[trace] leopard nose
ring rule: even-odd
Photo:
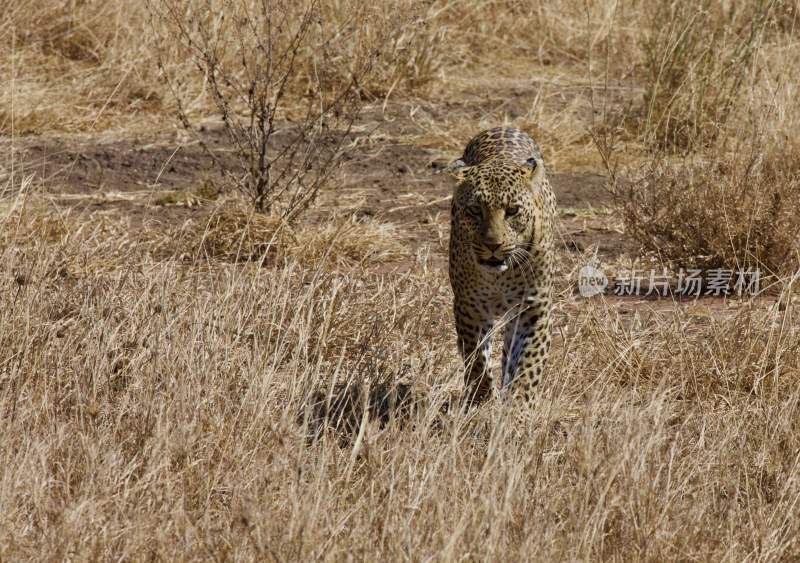
[[[487,244],[485,245],[492,253],[496,251],[499,247],[500,249],[501,244],[497,243],[499,244]]]

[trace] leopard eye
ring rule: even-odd
[[[518,205],[514,205],[507,208],[505,214],[506,218],[509,218],[514,216],[518,214],[520,210],[520,208]]]
[[[467,213],[472,217],[476,218],[480,218],[482,215],[482,210],[480,205],[475,204],[468,207],[467,208]]]

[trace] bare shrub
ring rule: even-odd
[[[177,114],[184,127],[193,134],[232,185],[250,198],[258,211],[275,213],[286,219],[294,218],[312,203],[341,160],[345,142],[361,107],[359,84],[370,71],[374,54],[367,45],[346,62],[333,60],[325,46],[327,37],[351,31],[365,14],[356,12],[350,21],[336,29],[328,29],[321,18],[319,1],[313,0],[297,3],[280,0],[208,0],[200,2],[165,0],[150,4],[158,19],[156,26],[162,44],[177,42],[184,47],[206,82],[209,94],[222,121],[236,158],[236,167],[225,163],[205,142],[197,130],[181,92],[180,81],[166,75],[177,103]],[[327,69],[344,67],[347,75],[329,73]],[[300,55],[315,53],[306,59]]]
[[[128,129],[148,130],[174,110],[170,89],[157,80],[159,57],[187,105],[187,109],[194,118],[217,110],[202,94],[208,92],[204,73],[199,72],[179,42],[172,43],[151,33],[153,8],[165,9],[160,0],[143,3],[115,0],[54,1],[46,0],[17,0],[0,14],[0,71],[6,80],[0,91],[0,130],[22,134],[50,131],[98,131],[121,125]],[[390,3],[376,3],[365,0],[339,0],[318,3],[318,18],[309,33],[316,39],[298,54],[297,66],[305,70],[322,60],[322,48],[327,52],[325,65],[317,64],[317,72],[347,80],[349,64],[360,59],[367,45],[375,49],[372,72],[358,84],[363,95],[377,97],[393,92],[415,93],[429,87],[446,58],[442,41],[448,29],[438,24],[439,6],[418,0],[394,0]],[[207,1],[172,2],[174,6],[194,6],[200,14]],[[292,101],[306,99],[292,93]],[[283,3],[301,12],[294,3]],[[255,8],[260,3],[254,0],[248,3]]]

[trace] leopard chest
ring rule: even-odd
[[[457,299],[466,304],[490,318],[500,318],[509,312],[537,301],[542,296],[542,290],[535,280],[514,269],[496,276],[475,270],[469,280],[463,280],[460,284],[457,279],[454,288]]]

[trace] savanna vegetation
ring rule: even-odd
[[[545,2],[450,0],[12,0],[0,13],[0,455],[0,560],[796,560],[800,557],[800,350],[798,305],[800,170],[798,0],[557,0]],[[522,422],[500,398],[465,413],[451,407],[459,398],[463,373],[455,344],[446,262],[450,181],[440,172],[475,132],[499,124],[520,126],[539,140],[559,201],[557,294],[552,359],[535,410]],[[589,262],[606,271],[744,267],[763,271],[760,296],[650,299],[576,294],[577,271]]]

